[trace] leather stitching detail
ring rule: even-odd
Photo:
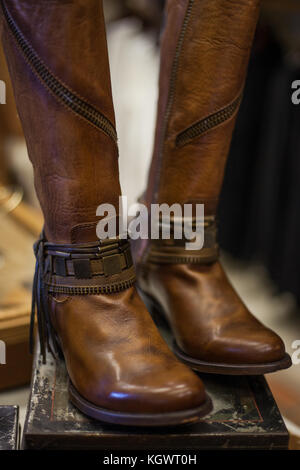
[[[220,126],[224,124],[229,122],[237,113],[242,100],[243,93],[241,91],[236,98],[230,103],[226,106],[196,122],[178,134],[176,138],[176,147],[179,148],[184,146],[191,142],[195,139]]]

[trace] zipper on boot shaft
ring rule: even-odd
[[[199,121],[188,128],[179,134],[176,139],[176,147],[181,147],[187,144],[194,139],[198,137],[202,134],[223,123],[231,118],[235,113],[240,105],[242,98],[242,92],[235,101],[230,104],[219,111]]]
[[[55,96],[57,100],[71,109],[74,113],[83,118],[106,134],[109,137],[117,144],[117,134],[114,125],[99,111],[72,91],[64,84],[53,75],[24,36],[17,25],[6,7],[4,0],[0,0],[5,19],[12,34],[16,41],[18,46],[27,62],[45,87]]]

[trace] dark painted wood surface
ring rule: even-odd
[[[18,446],[18,419],[19,411],[17,406],[0,406],[0,450],[16,450]]]
[[[241,448],[260,449],[280,449],[288,447],[288,434],[273,397],[263,377],[241,377],[201,375],[213,400],[214,410],[198,424],[181,427],[151,430],[135,428],[126,428],[104,425],[81,414],[68,400],[68,379],[64,362],[51,359],[44,366],[37,355],[35,362],[35,369],[33,377],[32,392],[23,438],[23,447],[32,449],[100,449],[111,450],[122,449],[126,450],[147,449],[216,449],[220,448],[237,449]]]

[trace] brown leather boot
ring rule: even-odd
[[[218,260],[215,216],[233,129],[241,100],[248,62],[259,11],[260,0],[181,0],[175,1],[169,0],[167,6],[167,20],[162,46],[159,105],[155,147],[149,180],[147,203],[192,204],[195,216],[195,204],[200,203],[205,204],[205,244],[203,249],[198,251],[187,251],[183,240],[153,241],[140,251],[138,276],[140,288],[156,308],[167,320],[174,334],[174,350],[179,358],[196,370],[224,374],[262,374],[289,367],[290,359],[280,338],[251,315],[230,284]]]
[[[60,346],[64,355],[70,379],[70,399],[81,411],[97,419],[111,423],[148,426],[167,425],[195,422],[212,408],[200,379],[176,358],[162,339],[134,287],[135,275],[128,243],[119,239],[99,241],[96,235],[96,209],[100,203],[109,203],[117,207],[120,194],[117,141],[111,91],[104,21],[101,3],[97,0],[1,0],[1,15],[3,22],[3,40],[18,108],[35,174],[36,190],[45,216],[45,232],[35,246],[37,265],[34,283],[33,307],[37,304],[38,323],[42,354],[45,358],[47,341],[49,348]]]

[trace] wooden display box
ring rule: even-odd
[[[5,343],[6,355],[6,364],[0,364],[0,390],[11,388],[29,383],[31,374],[32,362],[32,356],[29,352],[29,322],[30,320],[29,309],[25,307],[20,308],[12,306],[13,307],[0,310],[0,339]]]
[[[30,383],[32,363],[32,357],[29,352],[29,332],[31,301],[31,286],[34,268],[34,258],[32,246],[42,226],[42,221],[39,213],[22,202],[13,212],[6,214],[1,212],[0,251],[0,341],[5,342],[6,356],[6,364],[0,364],[0,390],[6,389]]]
[[[64,361],[49,361],[45,366],[37,355],[35,360],[30,402],[28,408],[23,438],[23,449],[74,449],[85,450],[89,449],[106,450],[157,450],[172,449],[181,450],[224,449],[287,449],[289,436],[264,377],[242,377],[202,375],[208,392],[213,399],[214,411],[197,424],[171,428],[155,429],[127,428],[102,424],[81,414],[68,400],[68,379]]]
[[[17,450],[18,446],[19,426],[18,422],[19,410],[17,406],[0,406],[0,450]]]

